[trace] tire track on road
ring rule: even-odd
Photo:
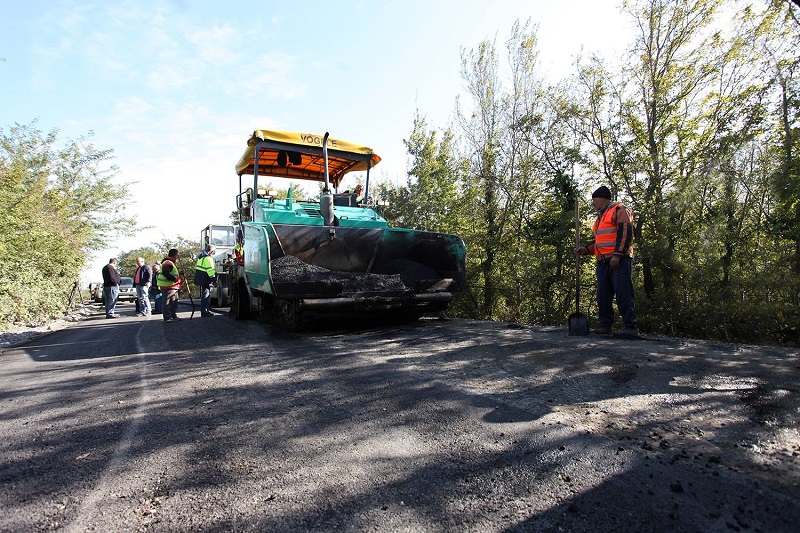
[[[102,513],[101,505],[103,501],[109,499],[118,486],[120,477],[125,471],[125,463],[129,460],[131,448],[135,438],[140,432],[148,413],[151,396],[148,386],[148,373],[147,354],[152,352],[145,349],[143,338],[143,332],[147,324],[155,319],[143,320],[134,337],[135,348],[138,356],[139,372],[139,397],[136,406],[131,415],[130,421],[94,488],[87,494],[80,506],[75,519],[64,529],[71,533],[80,533],[94,529],[98,518]]]

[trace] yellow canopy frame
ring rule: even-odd
[[[256,153],[258,153],[257,170],[259,176],[269,176],[325,182],[322,135],[300,132],[288,132],[264,130],[256,130],[248,141],[248,146],[236,166],[237,175],[254,175],[256,171]],[[379,163],[381,158],[369,148],[345,141],[329,137],[327,143],[329,179],[333,187],[338,187],[345,175],[350,172],[359,171],[367,171]]]

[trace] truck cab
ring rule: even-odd
[[[213,244],[215,248],[214,262],[215,260],[216,284],[210,288],[212,305],[223,307],[230,305],[229,292],[229,280],[228,265],[233,259],[237,226],[231,225],[220,225],[210,224],[201,230],[200,240],[203,252],[207,244]]]

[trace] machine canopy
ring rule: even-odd
[[[299,132],[289,132],[262,130],[256,130],[248,141],[246,150],[236,165],[237,175],[255,175],[255,155],[258,150],[258,175],[324,182],[324,165],[322,143],[323,135]],[[381,158],[369,148],[345,141],[329,137],[327,142],[329,177],[331,183],[337,188],[347,173],[355,171],[366,171],[377,165]]]

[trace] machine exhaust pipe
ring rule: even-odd
[[[334,220],[333,195],[330,189],[327,142],[330,132],[326,132],[323,137],[322,144],[324,167],[324,187],[322,195],[320,197],[320,212],[323,217],[324,225],[332,227]],[[330,239],[335,238],[335,230],[331,229]]]

